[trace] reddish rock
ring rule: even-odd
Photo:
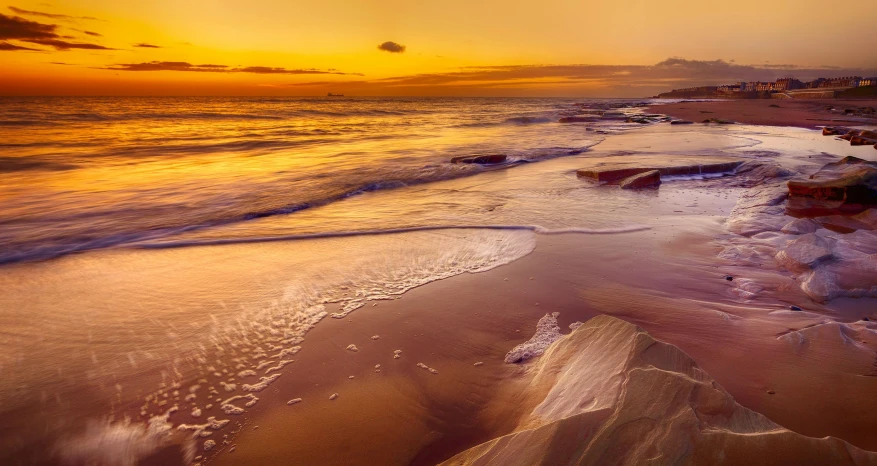
[[[854,146],[867,145],[872,145],[877,144],[877,139],[873,139],[860,136],[853,136],[850,140],[850,145]]]
[[[837,162],[827,164],[820,171],[806,179],[788,181],[789,199],[788,211],[808,216],[827,215],[838,213],[857,213],[871,207],[877,206],[877,162],[870,162],[854,157],[846,157]]]
[[[680,166],[660,167],[645,167],[611,166],[600,167],[589,169],[582,169],[577,171],[577,176],[591,178],[603,182],[614,183],[629,177],[646,172],[657,171],[663,176],[673,176],[688,175],[709,174],[729,172],[740,166],[743,162],[735,161],[731,162],[706,164],[696,164]]]
[[[637,189],[651,187],[658,187],[661,183],[661,176],[659,170],[653,170],[631,176],[622,180],[618,185],[623,189]]]

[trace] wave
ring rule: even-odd
[[[382,235],[429,231],[448,230],[494,230],[531,231],[537,234],[544,235],[574,234],[595,235],[605,235],[629,233],[650,230],[652,226],[642,225],[634,225],[611,228],[590,228],[578,227],[551,229],[536,225],[436,225],[424,226],[369,230],[300,234],[260,237],[170,241],[165,241],[154,243],[141,243],[129,245],[134,248],[151,249],[160,249],[202,246],[210,246],[288,241],[318,239]]]

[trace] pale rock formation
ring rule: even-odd
[[[805,234],[814,232],[819,228],[819,224],[812,219],[804,218],[800,218],[792,221],[785,225],[781,230],[783,233],[797,235]]]
[[[552,344],[530,369],[532,378],[525,395],[533,400],[536,408],[523,416],[514,432],[466,450],[444,463],[450,465],[645,465],[691,465],[712,464],[735,465],[768,464],[877,464],[877,453],[866,452],[836,438],[810,438],[785,429],[760,414],[743,407],[686,354],[674,346],[655,340],[642,329],[614,317],[597,316]]]
[[[832,254],[828,242],[822,238],[813,233],[809,233],[801,236],[791,242],[776,255],[776,259],[779,264],[791,271],[796,272],[802,272],[813,268],[819,264],[831,258]]]

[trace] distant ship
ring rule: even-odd
[[[342,97],[345,95],[343,94],[335,94],[330,92],[326,95],[329,97]]]

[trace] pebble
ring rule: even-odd
[[[773,390],[768,390],[767,393],[771,395],[775,394],[776,392]]]
[[[795,305],[791,305],[790,308],[793,311],[802,311],[802,308],[799,307]]]
[[[352,375],[351,375],[347,378],[352,379],[356,378]]]
[[[476,366],[480,366],[484,364],[485,363],[478,361],[480,362],[476,362],[472,365]]]
[[[378,340],[380,338],[379,335],[374,335],[370,337],[372,338],[370,339],[374,340]]]
[[[336,399],[339,395],[338,393],[334,393],[328,398],[331,400],[332,400]]]
[[[351,344],[347,346],[346,349],[353,352],[357,352],[358,351],[358,347],[355,346],[357,345]]]
[[[381,365],[379,364],[377,364],[373,367],[376,369],[380,369],[381,367]]]
[[[296,398],[289,400],[287,403],[287,405],[293,405],[299,403],[303,401],[302,398]]]
[[[725,278],[727,281],[733,281],[734,277],[729,275],[725,276]]]

